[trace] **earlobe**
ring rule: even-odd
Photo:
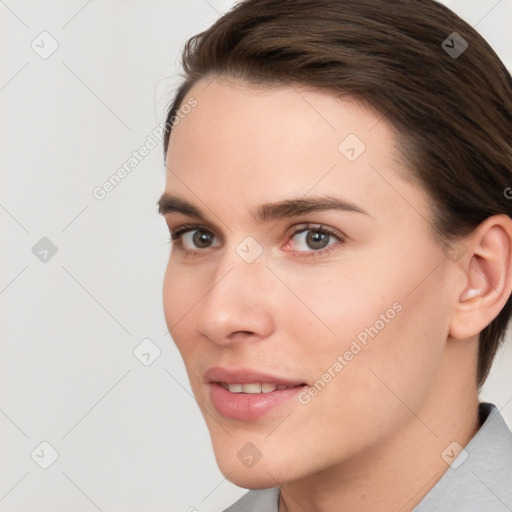
[[[462,339],[471,337],[481,332],[499,313],[506,303],[511,293],[512,287],[512,221],[507,215],[499,215],[487,218],[467,239],[468,252],[465,258],[458,263],[465,273],[465,286],[459,295],[450,326],[450,335],[454,338]]]

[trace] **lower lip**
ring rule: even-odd
[[[215,408],[222,416],[233,419],[244,421],[250,421],[261,417],[280,406],[292,400],[306,386],[300,386],[279,390],[275,390],[268,393],[249,394],[243,393],[233,393],[223,387],[217,383],[210,383],[210,398]]]

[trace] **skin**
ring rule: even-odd
[[[511,289],[509,247],[512,230],[507,216],[492,217],[463,242],[463,257],[454,261],[431,236],[431,201],[399,154],[395,132],[382,116],[356,101],[299,85],[264,89],[219,77],[198,82],[187,96],[197,98],[197,105],[173,129],[168,147],[166,191],[188,201],[205,212],[206,221],[174,211],[164,216],[171,232],[185,224],[198,224],[211,235],[209,247],[194,245],[193,231],[174,242],[164,279],[163,298],[167,325],[184,361],[194,394],[204,414],[220,469],[233,483],[246,488],[281,487],[280,511],[410,511],[449,468],[441,455],[454,440],[464,447],[478,429],[475,371],[479,332],[497,315]],[[242,421],[224,418],[213,407],[204,373],[210,366],[245,367],[313,385],[330,368],[334,378],[306,404],[294,400],[256,420]],[[339,196],[366,211],[320,211],[289,218],[256,221],[250,214],[261,205],[291,198],[313,198],[325,194]],[[401,309],[337,374],[331,367],[350,347],[353,339],[399,302]],[[367,147],[352,163],[337,148],[348,134],[356,134]],[[264,252],[251,264],[243,260],[235,249],[248,235],[253,237]],[[308,246],[306,236],[321,224],[341,237],[328,236],[327,249]],[[260,460],[248,469],[236,454],[249,441],[263,454]],[[291,228],[313,222],[312,230],[293,235]]]

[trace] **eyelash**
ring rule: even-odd
[[[303,251],[291,251],[299,254],[299,257],[317,257],[324,256],[332,251],[340,244],[345,243],[345,237],[323,225],[310,223],[304,223],[293,227],[288,239],[292,239],[296,235],[305,231],[311,231],[328,235],[336,239],[338,243],[331,244],[319,250]],[[179,244],[181,250],[184,251],[187,257],[195,257],[204,255],[211,248],[199,249],[194,251],[185,249],[181,243],[181,236],[190,231],[199,230],[213,234],[210,230],[200,225],[185,224],[170,232],[169,242],[173,244]]]

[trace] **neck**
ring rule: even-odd
[[[448,448],[454,441],[464,448],[480,427],[478,415],[478,396],[473,373],[466,371],[467,375],[459,373],[458,381],[454,382],[453,372],[461,369],[461,361],[455,359],[446,363],[427,400],[419,411],[411,411],[410,421],[391,437],[339,465],[282,486],[279,507],[279,512],[329,512],[336,510],[341,512],[375,510],[382,512],[410,512],[437,482],[449,468],[447,461],[454,452]]]

